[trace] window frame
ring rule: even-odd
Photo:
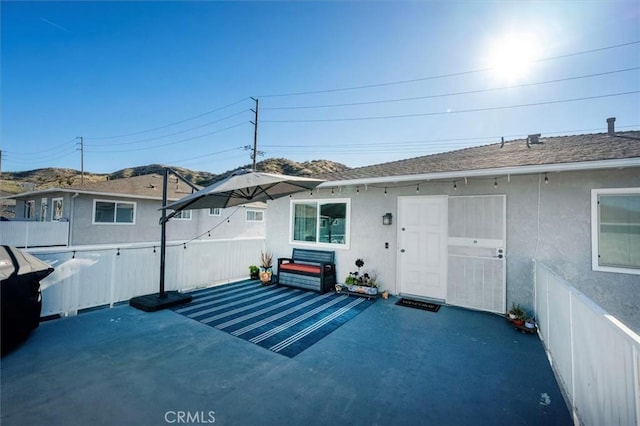
[[[310,198],[308,199],[294,199],[290,200],[289,213],[290,213],[289,228],[289,244],[296,245],[320,248],[343,249],[350,249],[351,219],[351,198],[322,198],[320,199]],[[323,219],[320,217],[321,205],[326,204],[338,204],[344,202],[346,211],[344,238],[344,244],[335,243],[319,242],[318,240]],[[316,241],[312,242],[296,240],[293,239],[294,234],[295,204],[308,204],[316,203]]]
[[[170,219],[175,220],[181,220],[185,221],[192,220],[192,210],[182,210],[177,213]]]
[[[39,221],[43,222],[48,220],[49,213],[49,204],[48,199],[47,197],[43,197],[42,199],[41,197],[40,208],[40,214]]]
[[[51,202],[52,206],[51,211],[51,220],[54,221],[60,221],[64,216],[63,217],[64,211],[64,197],[54,197],[56,198],[52,198]],[[60,205],[60,216],[56,217],[56,205],[59,201]]]
[[[33,200],[26,200],[24,206],[24,210],[23,215],[25,219],[34,219],[35,217],[35,199],[31,199]]]
[[[133,201],[110,200],[108,199],[93,199],[92,224],[95,225],[135,225],[136,223],[137,202]],[[98,202],[106,203],[110,203],[114,204],[114,222],[96,222],[96,207]],[[128,204],[133,205],[133,218],[132,222],[117,222],[117,208],[118,204]]]
[[[265,213],[263,210],[253,209],[247,209],[245,215],[245,221],[254,223],[258,222],[264,222]],[[249,219],[249,213],[259,213],[261,217],[259,220],[253,219]]]
[[[210,207],[208,216],[221,216],[222,214],[222,208],[211,208]],[[217,213],[213,212],[217,210]]]
[[[629,268],[606,265],[600,265],[599,260],[599,250],[600,224],[599,197],[603,195],[622,195],[640,195],[640,188],[604,188],[600,189],[591,189],[591,211],[592,263],[592,271],[621,273],[625,274],[640,275],[640,268]]]

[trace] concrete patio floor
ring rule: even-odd
[[[437,313],[396,306],[394,298],[378,302],[310,348],[290,359],[168,310],[149,314],[124,305],[42,323],[21,347],[1,359],[1,425],[152,425],[175,424],[268,425],[572,425],[572,421],[538,336],[518,333],[501,316],[445,306]]]

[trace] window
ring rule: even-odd
[[[191,220],[192,216],[191,210],[182,210],[179,212],[174,216],[173,215],[173,219],[184,220]]]
[[[63,198],[53,198],[52,201],[53,206],[52,215],[52,220],[59,220],[62,218],[63,212]]]
[[[264,219],[264,213],[263,211],[255,210],[247,210],[246,213],[246,221],[251,222],[262,222]]]
[[[35,200],[29,200],[25,202],[24,214],[24,218],[29,219],[34,218],[35,214]]]
[[[134,224],[136,203],[118,201],[94,200],[94,224],[107,224],[111,223],[118,224]]]
[[[621,189],[600,189],[592,190],[592,270],[636,274],[640,275],[640,188],[625,188]]]
[[[221,209],[219,208],[210,208],[209,211],[209,216],[221,216]]]
[[[349,215],[350,209],[349,200],[333,200],[295,201],[291,202],[292,221],[291,238],[292,242],[303,242],[315,244],[326,244],[347,246],[349,243]]]
[[[42,198],[40,208],[41,206],[40,213],[40,221],[44,221],[47,219],[48,213],[48,199],[46,198]]]

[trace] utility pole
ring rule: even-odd
[[[81,185],[84,185],[84,141],[82,136],[76,138],[80,140],[80,149],[79,149],[81,153]]]
[[[257,150],[258,123],[259,111],[259,99],[251,97],[255,102],[255,110],[251,109],[255,114],[255,121],[250,123],[254,124],[254,143],[252,152],[251,157],[253,161],[252,168],[253,171],[256,171],[256,158],[259,153]]]

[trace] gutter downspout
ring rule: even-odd
[[[71,198],[71,203],[69,216],[68,220],[69,227],[68,232],[68,236],[67,247],[68,247],[73,244],[71,244],[73,236],[73,225],[74,221],[73,221],[75,206],[75,198],[79,196],[79,192],[76,192]]]

